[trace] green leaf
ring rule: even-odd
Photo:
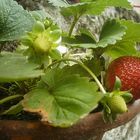
[[[71,46],[72,47],[78,48],[76,47],[81,48],[91,48],[91,46],[95,46],[96,41],[94,40],[96,40],[93,34],[87,29],[80,29],[80,35],[76,35],[76,36],[69,37],[64,34],[62,38],[62,42],[65,44],[67,44]]]
[[[29,63],[26,57],[21,55],[22,54],[9,53],[3,52],[0,57],[0,82],[10,82],[19,80],[23,80],[33,78],[38,77],[42,75],[43,75],[43,72],[42,71],[37,69],[38,67],[38,65],[33,63]]]
[[[108,20],[104,25],[101,32],[100,36],[99,41],[97,44],[98,47],[105,47],[109,44],[115,44],[117,41],[122,39],[122,37],[125,33],[126,28],[119,23],[115,20]]]
[[[81,34],[85,36],[90,37],[92,40],[92,42],[97,42],[97,39],[95,35],[89,30],[85,28],[81,28],[80,31]],[[90,41],[89,40],[89,42],[90,42]]]
[[[30,12],[33,17],[37,20],[39,21],[43,21],[47,18],[45,17],[49,17],[48,13],[45,12],[45,10],[35,10],[37,11],[32,11]]]
[[[126,91],[127,92],[125,92],[121,95],[124,99],[126,103],[128,103],[133,99],[133,95],[130,93]]]
[[[54,6],[60,7],[64,7],[68,6],[68,4],[67,0],[48,0],[49,2],[50,3]]]
[[[104,69],[104,62],[105,64],[103,57],[99,58],[101,59],[95,58],[93,58],[89,60],[83,60],[82,63],[88,67],[96,76],[99,76]],[[84,77],[87,76],[85,77],[90,77],[90,74],[84,69],[79,65],[77,64],[75,64],[71,66],[66,66],[63,68],[67,74],[79,74],[79,75]]]
[[[102,97],[102,95],[101,94],[97,92],[97,85],[93,82],[89,82],[89,79],[84,77],[80,77],[79,75],[68,74],[64,71],[60,69],[57,69],[53,70],[48,70],[45,76],[43,76],[38,87],[27,94],[26,94],[24,99],[22,103],[24,108],[26,111],[39,113],[42,117],[42,120],[47,121],[52,125],[55,126],[66,127],[70,126],[75,123],[81,118],[85,116],[97,106],[98,102]]]
[[[25,34],[25,32],[31,30],[33,23],[34,25],[34,20],[29,13],[20,6],[16,1],[12,0],[0,0],[0,41],[7,41],[16,40],[20,38],[21,36]]]
[[[49,56],[54,60],[60,60],[62,58],[61,54],[58,50],[54,49],[53,49],[49,52]]]
[[[94,0],[80,0],[80,2],[92,2],[96,0]]]
[[[85,31],[83,32],[82,30],[81,35],[75,36],[75,38],[71,38],[65,37],[63,38],[63,42],[67,43],[65,44],[69,44],[73,47],[88,48],[96,48],[100,47],[103,48],[107,47],[107,46],[112,44],[116,44],[117,41],[121,40],[125,33],[126,28],[118,22],[115,20],[108,20],[104,25],[100,34],[99,41],[97,41],[90,31]]]
[[[108,55],[114,58],[115,58],[125,55],[137,55],[137,51],[135,47],[136,46],[136,42],[140,42],[140,23],[136,23],[132,21],[128,20],[127,21],[125,20],[120,20],[120,23],[127,28],[126,33],[123,37],[122,40],[118,41],[115,45],[108,46],[108,48],[106,52]]]
[[[86,14],[90,14],[97,15],[101,13],[104,9],[110,6],[119,7],[126,8],[130,9],[131,8],[130,3],[126,0],[116,0],[118,1],[114,0],[95,0],[91,2],[86,2],[78,3],[71,5],[65,6],[67,7],[62,7],[61,9],[61,13],[65,16],[69,16],[73,15],[74,16]]]
[[[140,23],[137,23],[131,20],[120,20],[120,23],[125,26],[127,27],[126,33],[123,39],[128,41],[139,42],[140,42]]]
[[[130,56],[135,55],[137,54],[137,51],[135,47],[136,44],[134,42],[128,41],[124,41],[123,43],[123,40],[118,42],[114,45],[108,46],[108,48],[105,53],[106,54],[114,59],[119,57],[127,55],[126,56],[132,55]]]

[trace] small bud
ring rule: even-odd
[[[124,99],[126,103],[128,103],[133,99],[133,95],[131,93],[127,92],[125,92],[125,93],[121,95]]]
[[[43,23],[39,21],[37,21],[35,25],[33,27],[33,32],[38,33],[40,33],[44,31],[45,29],[45,27]]]
[[[51,21],[47,19],[46,19],[44,23],[46,29],[51,26],[52,22],[53,21]]]
[[[114,86],[114,90],[120,90],[121,86],[121,81],[119,77],[117,75],[116,77]]]

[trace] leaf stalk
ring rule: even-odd
[[[23,95],[11,95],[13,96],[9,96],[1,100],[0,101],[0,105],[5,103],[11,100],[15,99],[19,97],[23,97]]]
[[[81,15],[77,16],[79,15],[75,15],[72,23],[70,28],[68,36],[71,37],[73,30]]]
[[[106,94],[106,92],[104,88],[101,83],[96,76],[86,65],[79,61],[74,59],[62,59],[60,60],[55,62],[49,65],[48,68],[58,63],[66,61],[70,61],[74,62],[78,64],[88,72],[92,77],[95,81],[99,87],[101,92],[104,94]]]

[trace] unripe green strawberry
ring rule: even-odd
[[[108,98],[107,103],[109,107],[111,110],[111,112],[116,113],[123,113],[127,111],[127,107],[124,99],[122,99],[124,98],[118,95],[113,95],[113,96]]]
[[[38,52],[48,52],[52,45],[52,43],[48,40],[49,38],[46,33],[47,32],[44,32],[40,33],[36,39],[35,39],[33,43],[34,49]]]
[[[134,98],[135,99],[136,99],[140,98],[140,59],[139,57],[129,56],[122,56],[124,57],[120,57],[111,62],[106,73],[106,77],[105,81],[107,90],[112,91],[114,87],[116,75],[121,81],[121,86],[120,90],[124,91],[128,91],[129,90],[132,94]]]

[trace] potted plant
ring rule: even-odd
[[[70,28],[67,32],[62,29],[53,21],[40,11],[26,11],[13,0],[0,0],[1,22],[0,27],[1,31],[0,42],[11,41],[16,40],[20,42],[17,48],[12,52],[6,52],[1,50],[0,59],[0,81],[1,101],[0,99],[1,110],[0,133],[3,139],[55,139],[59,140],[66,139],[88,139],[92,137],[96,139],[101,138],[104,132],[108,130],[123,124],[130,120],[139,112],[140,103],[138,99],[140,98],[139,89],[139,66],[140,68],[139,52],[136,48],[135,43],[140,41],[139,32],[140,24],[130,21],[115,19],[110,19],[105,22],[98,36],[88,29],[82,28],[73,33],[74,28],[81,16],[88,14],[99,15],[106,7],[113,6],[131,9],[130,3],[126,0],[114,1],[116,0],[106,1],[92,1],[82,0],[76,4],[70,4],[65,1],[57,2],[52,1],[54,5],[60,6],[60,11],[63,15],[73,20],[71,24]],[[59,49],[61,45],[65,46],[66,52],[62,53]],[[76,54],[79,51],[83,51],[84,55],[80,56]],[[4,119],[11,119],[17,119],[16,121]],[[125,76],[121,73],[128,73]],[[27,121],[20,121],[22,119]],[[112,62],[108,67],[111,60]],[[134,83],[136,80],[137,84]]]

